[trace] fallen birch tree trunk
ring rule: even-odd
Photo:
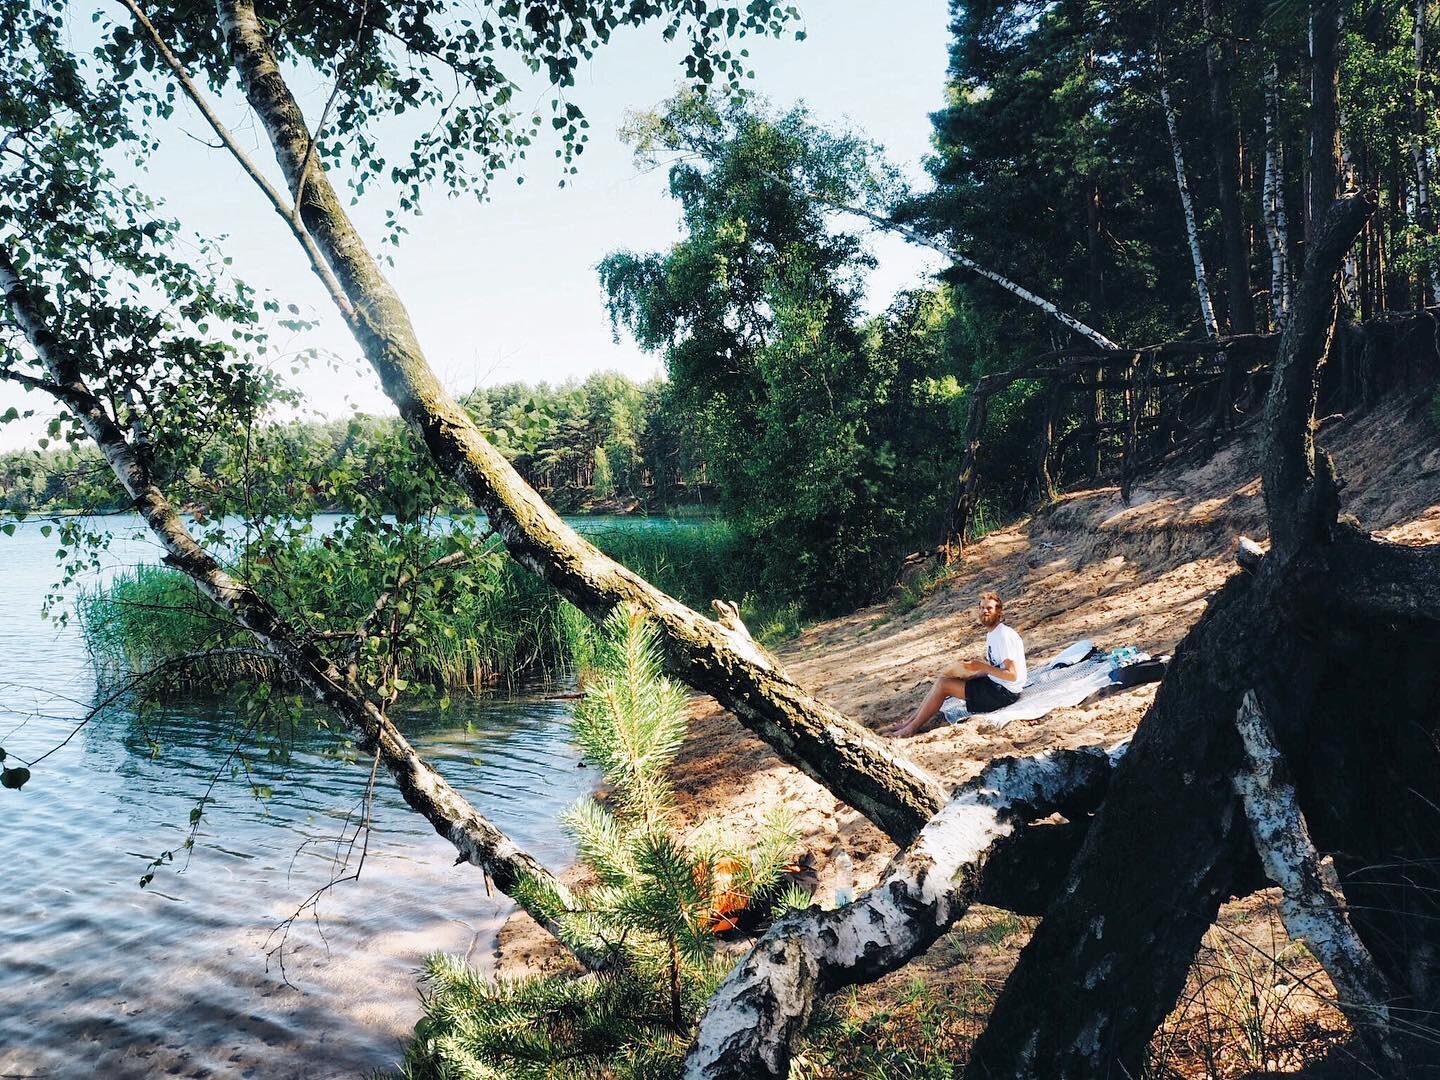
[[[803,1032],[817,1000],[847,986],[871,982],[924,952],[966,911],[977,896],[989,861],[1033,820],[1058,811],[1077,817],[1099,805],[1115,759],[1124,749],[1053,750],[1028,758],[1004,758],[991,763],[977,778],[961,786],[947,806],[928,823],[911,846],[894,858],[878,886],[833,912],[813,908],[778,921],[722,983],[701,1020],[684,1069],[687,1080],[737,1080],[744,1077],[787,1077],[794,1042]]]
[[[1236,719],[1244,751],[1244,765],[1233,777],[1265,875],[1283,890],[1279,913],[1291,937],[1307,945],[1335,984],[1339,1007],[1376,1058],[1392,1076],[1404,1075],[1404,1064],[1393,1037],[1388,999],[1391,995],[1386,981],[1350,923],[1340,889],[1324,875],[1284,759],[1253,690],[1245,691]]]
[[[859,216],[881,229],[896,234],[917,245],[927,247],[951,259],[957,264],[997,285],[1025,302],[1034,306],[1072,331],[1104,350],[1119,350],[1120,346],[1099,331],[1087,325],[1049,301],[1007,277],[976,262],[953,245],[934,237],[929,236],[864,207],[828,201],[816,195],[816,199],[835,210]]]
[[[561,941],[559,928],[525,897],[547,892],[555,908],[569,907],[569,890],[540,863],[476,810],[408,742],[368,692],[327,657],[313,640],[291,626],[250,584],[226,571],[193,537],[151,475],[149,465],[86,382],[78,359],[51,331],[43,298],[22,280],[9,250],[0,246],[0,290],[13,323],[19,329],[48,374],[49,381],[7,369],[0,377],[45,391],[76,416],[165,553],[164,561],[187,575],[201,591],[246,629],[320,701],[331,708],[356,733],[361,750],[378,754],[408,804],[459,852],[457,859],[482,869],[501,891],[515,898],[538,922]],[[603,964],[603,957],[576,950],[577,959],[590,968]]]

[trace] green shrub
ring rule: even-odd
[[[365,674],[381,684],[393,678],[446,690],[472,689],[536,678],[556,678],[590,666],[596,631],[587,618],[490,541],[464,563],[429,576],[391,603],[406,605],[400,633],[368,637],[359,659]],[[83,595],[78,606],[86,639],[103,677],[112,679],[166,664],[175,666],[170,685],[215,688],[238,680],[276,678],[279,674],[246,633],[221,613],[182,573],[160,566],[143,566],[113,578],[106,587]],[[354,645],[350,637],[405,567],[426,565],[461,543],[450,537],[361,537],[336,535],[319,540],[307,535],[247,563],[246,571],[291,620],[325,638],[333,653],[342,655]],[[793,608],[773,609],[758,601],[759,581],[745,547],[730,526],[718,521],[661,525],[639,520],[594,531],[590,537],[609,554],[669,594],[703,611],[713,598],[737,599],[757,636],[770,641],[795,633],[800,619]]]
[[[522,883],[521,897],[552,924],[565,944],[604,959],[601,972],[582,976],[546,976],[519,981],[489,980],[450,958],[431,957],[424,973],[424,1016],[407,1051],[404,1076],[417,1080],[457,1077],[631,1077],[653,1080],[678,1075],[693,1024],[730,963],[716,954],[716,933],[729,928],[739,906],[775,898],[783,870],[799,842],[794,825],[783,813],[774,814],[744,849],[725,843],[717,822],[703,823],[684,839],[666,772],[685,735],[685,690],[662,677],[654,630],[634,611],[613,613],[600,637],[596,672],[576,713],[575,734],[587,760],[599,768],[612,792],[605,802],[587,798],[567,813],[563,821],[594,884],[569,897],[558,897],[537,882]]]

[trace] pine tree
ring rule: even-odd
[[[452,957],[431,957],[424,973],[425,1011],[407,1055],[404,1075],[411,1078],[572,1077],[596,1075],[655,1078],[677,1073],[692,1024],[729,963],[716,955],[716,934],[736,928],[737,912],[758,902],[793,904],[805,898],[779,894],[778,884],[799,843],[795,827],[783,811],[772,812],[748,847],[729,844],[717,822],[703,822],[686,834],[667,774],[686,732],[686,691],[663,676],[654,628],[637,611],[620,609],[605,623],[594,674],[575,713],[575,737],[587,761],[599,769],[610,792],[605,798],[586,798],[562,819],[594,884],[577,892],[567,908],[533,882],[527,896],[554,920],[567,944],[605,958],[602,971],[582,976],[547,976],[518,980],[489,980]]]

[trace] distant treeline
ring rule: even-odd
[[[512,383],[475,390],[463,401],[522,476],[561,512],[614,509],[629,504],[652,510],[705,502],[710,498],[703,452],[684,436],[686,426],[667,384],[659,379],[638,383],[611,371],[558,385]],[[248,492],[256,504],[292,506],[297,512],[356,509],[356,500],[384,490],[395,463],[395,444],[407,438],[398,419],[362,415],[348,419],[259,424],[241,438],[217,438],[188,459],[184,468],[165,470],[191,508],[203,511],[232,506]],[[0,508],[11,511],[101,511],[123,509],[123,499],[107,466],[92,447],[52,446],[0,454]],[[454,509],[470,509],[462,500]]]

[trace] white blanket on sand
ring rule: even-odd
[[[1108,653],[1097,653],[1093,643],[1080,640],[1040,668],[1029,674],[1019,700],[1001,709],[981,714],[970,714],[960,699],[947,698],[941,707],[941,717],[952,724],[974,715],[987,725],[1000,728],[1012,721],[1037,719],[1058,708],[1079,704],[1100,691],[1119,684],[1116,674],[1123,665],[1112,659]]]

